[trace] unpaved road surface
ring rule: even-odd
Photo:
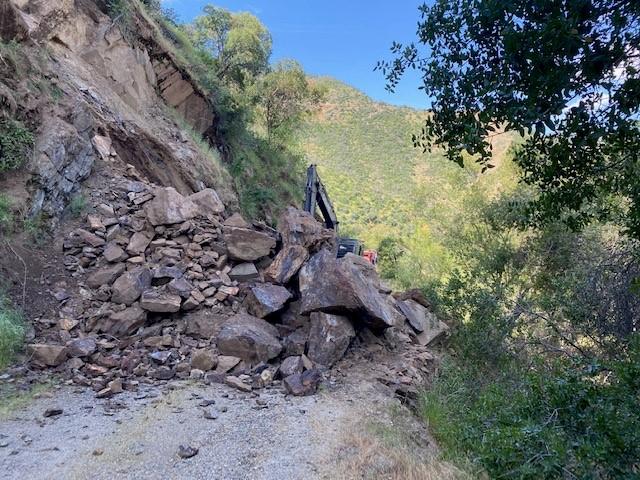
[[[390,421],[389,412],[398,402],[377,382],[361,378],[354,373],[337,384],[329,382],[318,394],[308,397],[286,397],[278,386],[248,395],[223,385],[206,385],[178,382],[162,386],[141,387],[138,392],[121,394],[107,400],[96,399],[92,391],[68,387],[58,389],[0,420],[0,470],[4,479],[230,479],[308,479],[351,478],[351,473],[340,471],[340,458],[355,454],[345,443],[351,433],[371,421]],[[180,445],[198,448],[198,455],[184,460],[176,454]],[[63,414],[46,418],[42,415],[48,408],[62,408]],[[204,417],[205,409],[218,418],[209,420]],[[200,406],[206,401],[216,401],[207,407]]]

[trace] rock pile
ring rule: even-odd
[[[390,330],[400,332],[416,344],[430,344],[447,330],[428,310],[426,302],[415,292],[394,298],[381,283],[372,264],[352,254],[336,259],[334,232],[326,229],[309,214],[289,207],[281,217],[276,231],[264,225],[247,223],[238,213],[225,218],[225,208],[214,190],[206,189],[185,197],[172,188],[158,188],[140,181],[129,181],[111,198],[103,198],[88,217],[86,226],[73,231],[64,239],[64,266],[78,280],[77,291],[72,292],[68,281],[57,285],[53,294],[60,303],[59,318],[39,331],[38,342],[28,346],[32,363],[44,367],[56,367],[76,383],[93,387],[101,398],[135,387],[140,383],[184,377],[224,383],[246,392],[280,381],[291,394],[306,395],[315,392],[324,372],[341,359],[358,333],[374,336]]]

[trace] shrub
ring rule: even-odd
[[[14,355],[18,352],[22,345],[25,330],[22,316],[18,311],[13,308],[5,297],[0,297],[0,368],[7,366],[12,360]]]
[[[26,159],[30,154],[33,146],[34,138],[32,133],[22,122],[11,119],[4,119],[0,121],[0,173],[16,169],[23,165]]]
[[[0,194],[0,233],[8,233],[12,231],[14,222],[14,217],[11,203],[8,197],[4,194]]]
[[[81,194],[73,196],[69,204],[69,210],[74,217],[80,217],[87,207],[87,199]]]

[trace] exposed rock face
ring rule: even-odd
[[[230,258],[247,262],[257,260],[268,255],[276,245],[275,239],[268,234],[244,228],[232,227],[225,226],[224,240],[226,244]]]
[[[200,207],[201,214],[205,216],[211,214],[220,214],[224,212],[225,208],[217,193],[214,189],[208,188],[191,195],[187,198]]]
[[[181,301],[181,297],[171,293],[164,289],[149,289],[142,293],[140,301],[140,306],[144,309],[152,312],[165,313],[172,313],[180,311]]]
[[[394,307],[389,299],[381,295],[376,282],[377,278],[366,275],[363,267],[354,255],[348,254],[341,259],[337,260],[331,251],[322,250],[311,258],[309,262],[301,269],[299,276],[299,284],[301,295],[301,313],[309,313],[314,311],[337,312],[357,314],[360,321],[365,325],[374,329],[382,329],[399,324],[403,317]]]
[[[308,250],[303,245],[285,245],[275,258],[271,264],[265,272],[265,279],[274,283],[285,284],[289,282],[294,275],[296,275],[302,266],[307,260],[309,256]]]
[[[317,312],[311,313],[311,327],[309,335],[307,356],[315,363],[329,367],[342,358],[351,341],[355,336],[355,331],[348,318],[341,316]]]
[[[239,314],[230,318],[223,326],[217,338],[218,349],[224,355],[239,357],[246,361],[254,363],[271,360],[280,354],[282,347],[278,339],[278,332],[276,328],[264,320],[245,314]]]
[[[123,274],[112,284],[112,294],[111,301],[115,303],[121,303],[126,305],[130,305],[140,298],[143,292],[150,288],[152,276],[150,270],[145,267],[141,267]]]
[[[57,345],[37,344],[27,345],[27,352],[35,362],[36,361],[42,365],[54,367],[63,363],[66,359],[68,355],[68,351],[66,347]]]
[[[250,291],[245,300],[245,304],[249,313],[257,317],[262,318],[270,314],[278,311],[284,308],[285,304],[292,296],[290,292],[285,288],[280,286],[269,284],[257,284],[250,287]]]
[[[170,186],[165,188],[158,188],[154,190],[154,199],[145,204],[145,211],[149,222],[154,226],[180,223],[193,218],[200,212],[198,205],[189,199],[183,196]]]

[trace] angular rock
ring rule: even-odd
[[[247,282],[258,278],[259,276],[258,270],[256,268],[254,263],[247,262],[239,264],[232,268],[229,274],[230,279],[240,282]]]
[[[278,330],[273,326],[264,320],[242,313],[230,318],[223,326],[217,338],[218,349],[220,354],[239,357],[248,362],[256,363],[269,360],[278,356],[282,349],[281,345],[278,339]]]
[[[196,312],[191,313],[185,317],[186,321],[186,334],[195,338],[210,339],[215,336],[216,336],[224,322],[228,321],[228,317],[221,315],[216,315],[207,310],[201,310]]]
[[[282,343],[285,351],[285,355],[301,355],[305,353],[307,341],[309,336],[309,331],[308,327],[302,327],[297,329],[292,333],[285,337]]]
[[[127,252],[132,255],[138,255],[143,254],[151,242],[152,238],[147,234],[143,232],[135,232],[131,238],[127,247]]]
[[[109,321],[101,330],[116,337],[131,335],[139,328],[144,325],[147,317],[147,312],[141,309],[137,303],[121,311],[111,314]]]
[[[26,350],[32,360],[43,365],[54,367],[63,363],[67,358],[68,354],[68,350],[65,346],[42,344],[28,344]]]
[[[225,227],[223,237],[227,247],[229,257],[236,260],[249,261],[254,261],[260,258],[267,256],[276,245],[275,239],[268,234],[244,228],[232,227]]]
[[[114,243],[109,243],[105,248],[103,255],[105,259],[110,263],[120,262],[125,260],[129,257],[124,250]]]
[[[86,337],[86,338],[71,340],[67,345],[69,356],[74,357],[87,357],[91,355],[96,351],[97,347],[95,339],[91,337]]]
[[[405,300],[398,300],[397,304],[401,311],[405,316],[407,320],[414,330],[419,333],[425,331],[429,326],[434,327],[437,325],[437,318],[422,305],[411,299]]]
[[[201,214],[204,216],[212,214],[220,214],[224,212],[225,208],[216,191],[210,188],[207,188],[190,196],[187,198],[200,207]]]
[[[149,374],[152,378],[159,380],[169,380],[175,376],[175,372],[171,368],[167,366],[160,366],[150,371]]]
[[[284,359],[281,364],[279,368],[279,374],[281,378],[285,378],[293,375],[298,374],[303,372],[303,365],[302,360],[300,356],[291,356]]]
[[[77,229],[75,232],[76,234],[83,243],[95,248],[105,245],[105,240],[101,237],[94,234],[83,229]]]
[[[432,315],[427,323],[424,331],[415,336],[418,344],[426,346],[434,343],[449,333],[449,327],[445,323],[440,321],[433,314]]]
[[[183,459],[187,459],[192,457],[198,454],[198,448],[190,446],[180,445],[178,449],[178,456]]]
[[[283,284],[288,283],[293,276],[297,274],[300,269],[309,257],[308,251],[303,245],[285,245],[275,258],[265,272],[265,279],[274,283]]]
[[[149,222],[154,226],[182,223],[194,217],[199,213],[200,209],[196,203],[180,194],[172,187],[156,188],[153,193],[155,195],[153,200],[146,203],[144,208]]]
[[[161,351],[156,351],[149,353],[149,358],[153,361],[158,364],[164,364],[168,362],[173,356],[173,355],[172,351],[168,350],[165,350]]]
[[[119,263],[111,266],[102,268],[94,272],[87,278],[86,282],[89,287],[94,289],[99,287],[102,285],[111,285],[126,269],[125,264]]]
[[[291,375],[285,378],[283,382],[287,392],[295,396],[307,396],[316,393],[318,386],[322,379],[321,373],[316,369],[311,369],[304,372]]]
[[[47,418],[49,417],[58,416],[62,414],[64,409],[60,408],[47,408],[43,414],[43,417]]]
[[[241,358],[233,356],[224,355],[220,355],[217,359],[217,363],[216,370],[217,373],[226,373],[232,369],[241,362]]]
[[[245,305],[249,313],[257,317],[262,318],[270,314],[281,310],[292,296],[290,292],[284,287],[266,283],[264,284],[258,284],[251,286],[248,294],[245,300]]]
[[[324,246],[330,249],[335,241],[335,231],[326,228],[309,213],[289,206],[282,214],[278,220],[277,229],[281,234],[284,245],[299,245],[313,252],[317,251]]]
[[[301,302],[298,300],[288,303],[288,308],[281,314],[280,318],[281,324],[296,328],[310,325],[309,324],[309,315],[302,315],[300,312],[301,306]]]
[[[142,293],[150,288],[152,278],[151,271],[145,267],[140,267],[123,274],[113,283],[111,301],[115,303],[119,303],[127,305],[131,305],[140,297]]]
[[[311,323],[308,342],[308,351],[307,356],[314,362],[323,366],[330,367],[343,356],[351,341],[355,336],[355,331],[349,319],[345,317],[319,312],[313,312],[310,317]]]
[[[193,351],[190,364],[192,369],[196,369],[201,370],[205,372],[211,370],[215,367],[217,363],[217,359],[215,354],[211,351],[206,349],[200,349]]]
[[[401,324],[403,316],[395,308],[389,299],[379,292],[377,275],[371,271],[363,264],[364,260],[352,254],[348,254],[341,259],[336,259],[333,253],[327,250],[321,250],[308,261],[299,272],[299,287],[301,295],[301,313],[306,314],[315,311],[321,311],[337,313],[351,313],[357,315],[358,320],[371,329],[382,329]]]
[[[252,386],[245,383],[239,378],[235,376],[226,376],[224,382],[225,384],[229,386],[237,389],[244,392],[249,392],[252,390]]]
[[[239,213],[235,213],[224,221],[224,226],[229,227],[250,228],[250,226]]]
[[[171,293],[163,289],[149,289],[142,293],[140,302],[140,306],[144,309],[152,312],[165,313],[173,313],[180,310],[181,302],[181,297]]]
[[[176,278],[167,283],[167,290],[171,293],[179,296],[184,299],[188,299],[190,296],[194,288],[185,278]]]

